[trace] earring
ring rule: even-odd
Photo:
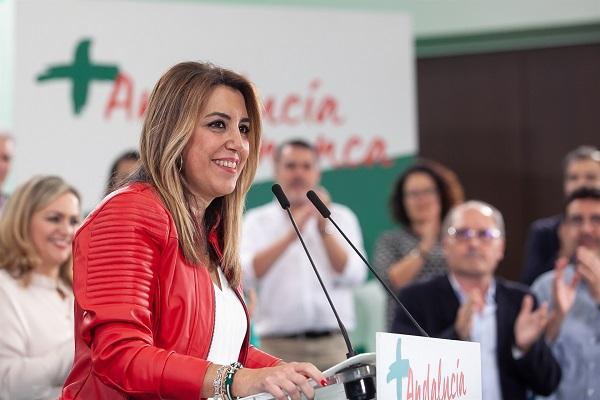
[[[183,168],[183,158],[181,154],[180,154],[177,159],[176,163],[178,171],[181,173]]]

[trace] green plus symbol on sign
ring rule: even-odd
[[[87,100],[89,86],[92,81],[114,81],[118,75],[119,71],[117,65],[101,64],[95,64],[90,61],[89,52],[91,41],[86,39],[79,42],[75,51],[75,58],[71,64],[55,65],[49,66],[46,71],[37,76],[37,81],[41,82],[50,80],[63,79],[68,79],[72,81],[72,102],[75,114],[80,114]]]

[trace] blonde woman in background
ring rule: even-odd
[[[17,400],[56,399],[72,363],[74,350],[73,333],[73,303],[71,269],[71,243],[74,233],[80,222],[80,198],[78,192],[57,176],[37,176],[20,186],[9,199],[0,217],[0,355],[0,400]]]

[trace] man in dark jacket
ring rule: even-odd
[[[419,323],[431,336],[449,339],[475,341],[481,344],[483,398],[487,400],[526,400],[528,390],[541,395],[550,395],[560,383],[561,369],[542,337],[548,321],[547,303],[536,309],[535,300],[525,286],[494,277],[495,270],[504,253],[504,224],[500,212],[489,204],[477,201],[471,201],[455,207],[448,215],[442,229],[444,252],[450,272],[443,276],[409,286],[401,291],[400,298]],[[395,333],[418,334],[406,316],[399,312],[396,316],[393,327]]]

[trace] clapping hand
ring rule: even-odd
[[[592,297],[600,304],[600,257],[593,251],[584,247],[579,247],[576,252],[577,260],[577,272],[586,283]]]
[[[553,289],[554,311],[561,320],[571,309],[574,303],[576,295],[576,289],[580,279],[580,275],[579,272],[575,272],[574,276],[569,284],[565,283],[564,276],[568,261],[566,258],[562,257],[556,261],[555,268],[555,272],[553,284]]]
[[[526,353],[542,334],[545,330],[549,320],[548,309],[547,303],[543,303],[537,310],[533,311],[534,300],[531,294],[527,294],[523,299],[520,311],[515,322],[514,328],[515,342],[516,347],[521,351]]]
[[[481,312],[484,306],[484,298],[479,290],[475,289],[469,293],[466,301],[461,305],[458,311],[454,326],[456,333],[461,340],[470,340],[470,333],[472,325],[473,317],[476,312]]]

